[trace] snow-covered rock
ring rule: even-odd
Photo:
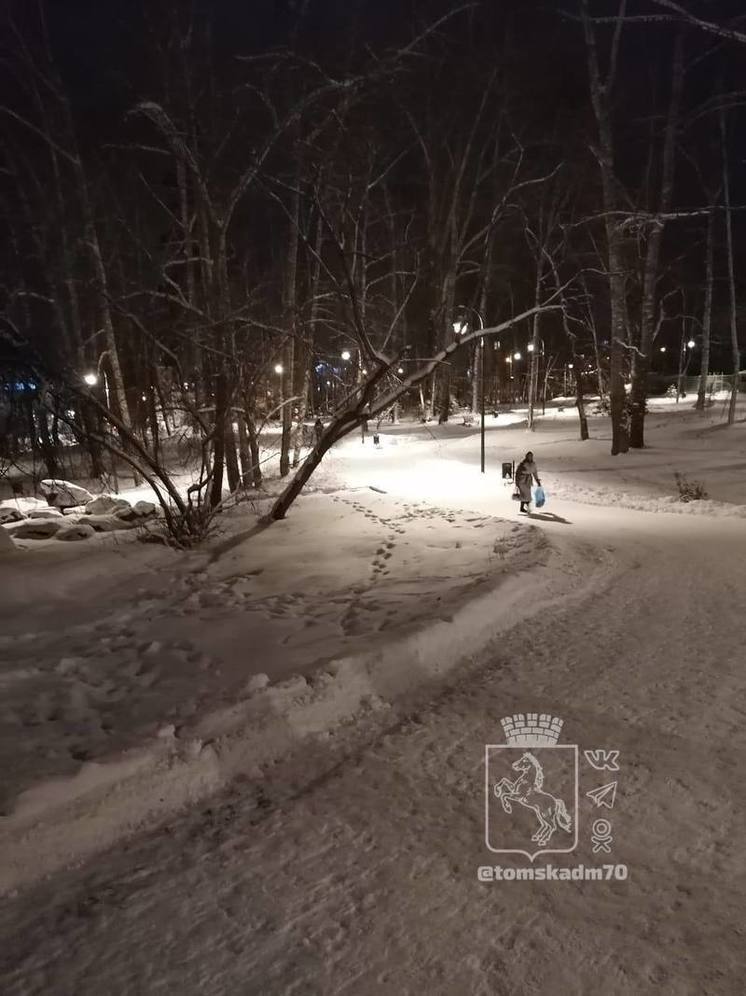
[[[21,521],[25,518],[25,514],[19,509],[13,506],[0,507],[0,524],[10,523],[14,522]]]
[[[107,514],[103,515],[87,515],[85,518],[86,524],[90,525],[96,532],[108,532],[128,529],[132,527],[132,523],[127,522],[113,514]]]
[[[53,538],[62,526],[62,516],[58,518],[49,517],[25,520],[6,527],[13,539],[19,539],[40,540]]]
[[[136,502],[134,506],[127,505],[127,507],[115,510],[114,514],[119,518],[126,522],[144,519],[152,517],[156,511],[156,507],[154,503],[145,500],[141,500]]]
[[[62,509],[62,514],[65,516],[79,515],[84,514],[85,510],[85,506],[81,505],[77,506],[73,506]]]
[[[83,523],[77,523],[63,526],[56,534],[56,539],[66,541],[79,541],[88,539],[95,535],[95,531],[90,525]]]
[[[0,509],[9,508],[13,508],[18,510],[25,514],[35,508],[44,508],[48,507],[47,501],[33,497],[21,496],[0,501]]]
[[[269,677],[264,673],[258,673],[250,677],[243,688],[247,694],[253,694],[266,688],[270,683]]]
[[[48,506],[45,508],[41,508],[33,509],[28,512],[28,518],[31,519],[62,518],[63,514],[59,508]]]
[[[55,479],[45,479],[39,483],[39,490],[47,499],[49,504],[58,508],[64,508],[77,505],[86,504],[92,500],[94,496],[85,488],[67,481]]]
[[[114,513],[121,510],[129,509],[133,506],[127,500],[115,496],[103,494],[96,497],[85,505],[85,514],[101,515],[102,514]]]

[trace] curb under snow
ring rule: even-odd
[[[597,571],[588,572],[588,564],[579,565],[571,585],[568,581],[566,551],[559,567],[559,553],[550,549],[549,564],[502,577],[499,583],[454,611],[452,618],[435,621],[379,649],[333,661],[309,679],[299,675],[256,691],[250,698],[206,717],[186,734],[176,738],[172,727],[166,727],[152,745],[125,751],[120,758],[106,762],[85,764],[74,777],[53,780],[23,792],[12,815],[0,823],[0,895],[6,894],[106,848],[227,786],[238,773],[260,774],[260,766],[285,756],[308,736],[323,733],[349,719],[367,705],[388,701],[444,676],[466,658],[479,652],[490,640],[541,610],[581,600],[597,582]],[[565,581],[556,596],[558,578]]]

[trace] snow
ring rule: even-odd
[[[53,879],[23,890],[0,909],[2,992],[274,992],[375,993],[740,992],[741,818],[736,786],[746,760],[743,720],[742,615],[746,441],[743,423],[721,431],[714,417],[664,405],[650,416],[650,449],[611,459],[606,419],[591,419],[592,441],[577,442],[575,423],[548,413],[534,432],[488,420],[487,475],[479,474],[479,426],[387,426],[380,450],[353,438],[334,449],[287,520],[262,530],[247,505],[222,516],[221,533],[204,549],[181,555],[112,533],[78,545],[48,542],[12,558],[13,577],[0,602],[0,765],[5,772],[6,815],[0,822],[2,888],[8,893],[56,870]],[[483,845],[483,744],[496,742],[500,717],[533,708],[553,711],[580,744],[622,752],[613,859],[631,869],[625,883],[478,883],[477,867],[497,862]],[[549,501],[542,513],[520,520],[499,475],[500,461],[519,458],[533,448]],[[683,505],[675,500],[674,470],[704,482],[711,500]],[[109,851],[102,850],[156,821],[162,828]],[[574,859],[595,864],[587,831]],[[58,870],[99,850],[84,869]]]

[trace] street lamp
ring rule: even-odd
[[[91,387],[95,386],[98,382],[99,378],[97,373],[93,372],[86,372],[83,377],[85,384]]]
[[[284,371],[284,368],[282,364],[278,363],[274,366],[274,372],[278,375],[282,375]]]
[[[351,358],[351,354],[349,350],[344,350],[341,354],[341,359],[344,361],[349,361]]]
[[[685,393],[683,389],[683,381],[688,372],[689,366],[691,360],[692,350],[696,347],[696,343],[694,339],[689,339],[685,344],[682,339],[681,349],[679,355],[676,394],[676,402],[678,403],[681,397],[685,397]]]

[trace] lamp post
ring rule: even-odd
[[[685,396],[682,390],[682,382],[687,373],[691,359],[692,353],[696,346],[695,340],[690,338],[687,342],[683,342],[683,333],[682,338],[681,347],[679,351],[679,356],[677,380],[677,384],[676,403],[678,404],[680,397]]]
[[[480,437],[481,473],[485,473],[485,369],[484,336],[480,336],[479,346],[480,372],[480,389],[481,393],[480,416]],[[456,335],[466,334],[468,327],[468,323],[457,320],[452,324]],[[461,310],[470,311],[478,318],[480,331],[484,329],[484,321],[480,312],[474,308],[462,306]]]
[[[531,383],[529,388],[535,405],[538,389],[538,384],[541,367],[541,361],[536,359],[534,355],[537,343],[541,343],[540,357],[545,359],[545,344],[543,338],[535,334],[527,346],[527,351],[531,354]],[[544,385],[544,389],[542,393],[542,415],[545,415],[546,385]],[[533,428],[533,407],[531,407],[530,414],[530,428]]]
[[[572,371],[574,368],[574,363],[566,363],[564,370],[564,386],[563,393],[565,398],[569,397],[567,391],[568,389],[568,371]]]

